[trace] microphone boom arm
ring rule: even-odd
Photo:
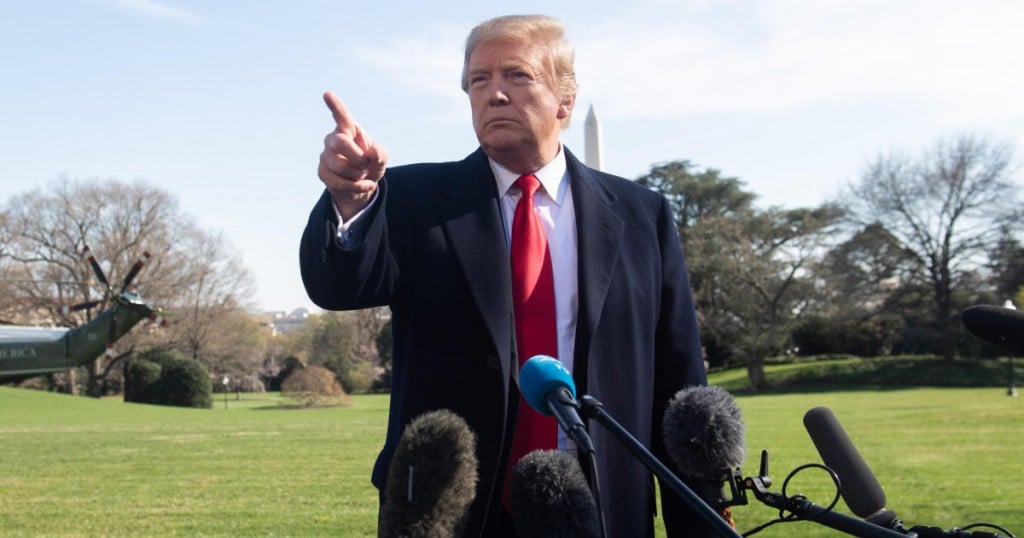
[[[603,406],[598,400],[588,395],[584,395],[579,399],[580,409],[586,418],[593,418],[605,427],[613,436],[636,456],[652,473],[656,475],[661,483],[672,491],[683,500],[685,504],[705,520],[719,536],[737,538],[742,537],[731,527],[709,506],[666,466],[659,460],[622,426],[603,410]]]
[[[768,475],[768,452],[762,450],[759,476],[745,478],[742,482],[742,488],[752,491],[755,498],[767,506],[792,513],[799,520],[812,521],[853,536],[864,538],[917,538],[916,534],[905,534],[840,513],[814,503],[801,495],[788,497],[783,493],[770,492],[767,488],[773,483]],[[751,531],[748,536],[757,531]]]

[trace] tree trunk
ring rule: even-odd
[[[749,357],[747,361],[747,368],[748,378],[752,390],[762,390],[768,388],[768,383],[764,368],[764,361],[762,357]]]
[[[951,290],[948,286],[944,286],[940,291],[936,307],[935,320],[936,326],[941,344],[942,356],[944,363],[952,363],[956,357],[956,350],[957,332],[953,322],[953,315],[952,294]]]
[[[956,358],[956,347],[957,335],[954,331],[953,325],[948,319],[945,320],[941,329],[942,353],[943,362],[948,364],[954,362]]]
[[[102,396],[102,381],[100,363],[101,358],[91,361],[88,366],[88,378],[87,382],[86,395],[90,397],[99,398]]]
[[[66,379],[67,387],[68,394],[75,396],[79,395],[78,394],[77,383],[77,368],[72,368],[66,372],[65,379]]]

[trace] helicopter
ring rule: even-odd
[[[115,295],[112,287],[87,245],[82,250],[97,278],[106,288],[106,293],[110,298],[111,306],[86,323],[76,328],[46,328],[26,326],[0,325],[0,384],[20,381],[37,376],[65,371],[88,363],[104,353],[109,361],[114,357],[113,344],[142,320],[148,319],[161,326],[166,324],[163,313],[147,304],[139,294],[127,290],[150,256],[147,251],[132,267],[123,280],[119,293]],[[59,308],[62,314],[96,307],[104,302],[95,300]]]

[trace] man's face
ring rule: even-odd
[[[561,121],[571,113],[574,102],[573,97],[561,98],[556,90],[547,49],[543,46],[507,40],[491,40],[478,44],[471,54],[468,65],[468,90],[472,111],[474,128],[480,144],[490,157],[516,172],[525,173],[534,171],[550,161],[558,152]]]

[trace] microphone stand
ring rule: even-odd
[[[598,520],[601,538],[607,538],[607,530],[603,511],[601,503],[601,494],[598,479],[598,470],[595,452],[591,446],[591,451],[585,452],[590,478],[590,486],[594,499],[597,510]]]
[[[816,522],[847,534],[864,538],[906,538],[916,536],[915,534],[903,534],[826,508],[816,504],[799,495],[790,497],[786,497],[780,494],[766,491],[753,487],[755,496],[763,503],[771,507],[791,512],[803,520]]]
[[[607,530],[601,502],[601,495],[596,457],[596,450],[590,437],[582,423],[575,423],[565,411],[569,407],[580,409],[580,404],[567,389],[563,388],[549,394],[548,398],[557,400],[564,406],[554,405],[549,405],[550,410],[555,417],[561,428],[576,444],[578,452],[582,454],[587,466],[588,483],[596,505],[600,532],[600,538],[607,538]]]
[[[768,476],[768,452],[762,450],[759,476],[745,478],[742,484],[743,488],[751,490],[756,498],[765,505],[794,514],[800,520],[812,521],[845,533],[862,538],[919,538],[915,533],[903,533],[834,511],[816,504],[801,495],[788,497],[784,494],[771,492],[767,489],[771,484],[771,480]],[[746,504],[745,495],[742,500],[742,504]]]
[[[718,536],[733,538],[742,538],[727,522],[697,495],[665,465],[659,460],[641,443],[603,409],[603,404],[596,399],[588,395],[584,395],[579,399],[581,411],[586,418],[594,418],[607,429],[613,436],[636,456],[652,473],[656,475],[661,483],[672,491],[683,500],[686,505],[708,523]]]

